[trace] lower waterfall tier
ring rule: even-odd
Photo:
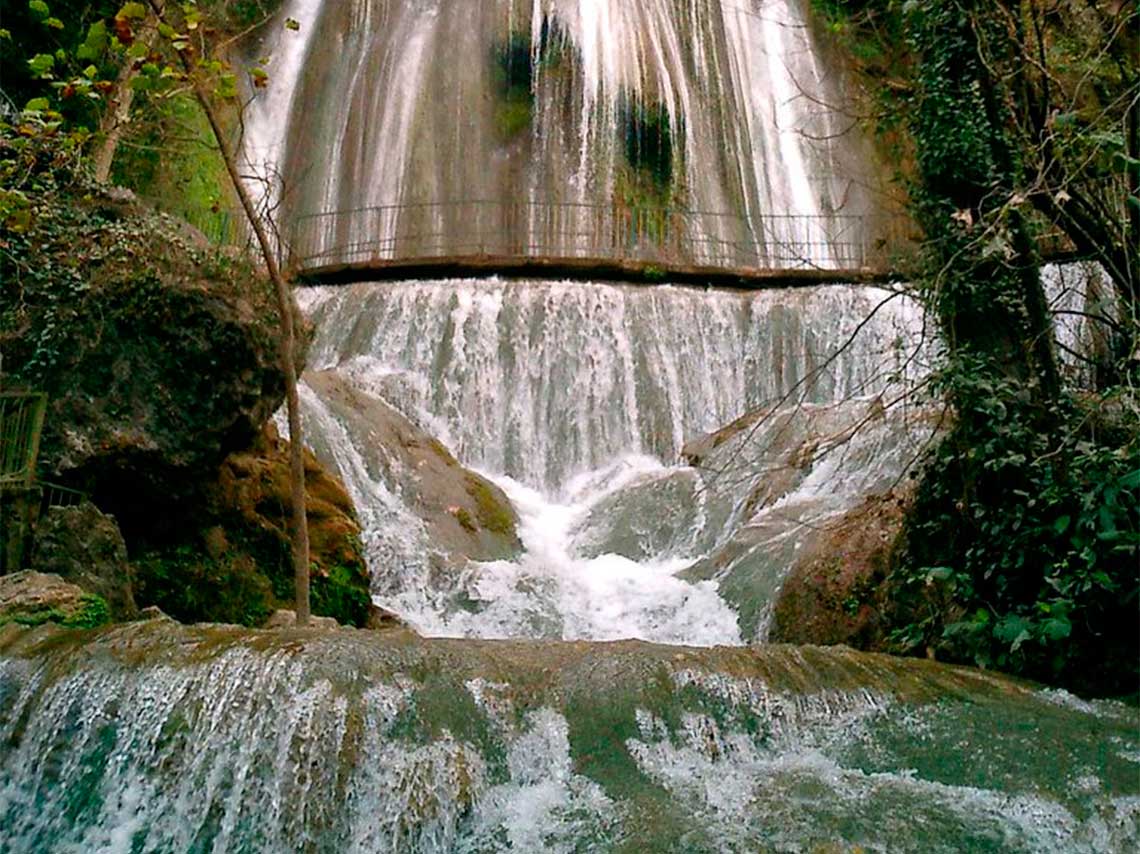
[[[224,627],[184,627],[157,619],[95,634],[0,627],[0,821],[4,852],[306,851],[311,852],[752,852],[845,850],[948,852],[1116,852],[1140,844],[1140,725],[1135,708],[1094,703],[974,671],[834,649],[781,647],[703,650],[650,645],[422,640],[402,632],[254,632]]]
[[[344,480],[361,515],[377,600],[427,635],[609,640],[633,637],[663,643],[736,644],[765,638],[774,598],[799,549],[830,519],[898,482],[929,439],[932,424],[921,409],[895,399],[924,372],[920,316],[906,299],[878,289],[837,286],[753,294],[557,283],[442,281],[308,290],[302,297],[317,329],[302,399],[308,443]],[[457,547],[464,531],[485,535],[472,478],[494,482],[511,506],[521,551]]]

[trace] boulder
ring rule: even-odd
[[[868,497],[858,506],[829,521],[819,535],[807,541],[806,546],[797,557],[776,598],[769,636],[771,642],[828,645],[843,644],[860,649],[875,650],[884,649],[891,607],[888,578],[894,552],[902,530],[907,503],[904,495],[894,492],[885,495]]]
[[[219,622],[255,626],[263,624],[275,610],[293,601],[293,570],[288,532],[291,500],[289,443],[281,439],[270,421],[249,448],[230,455],[215,471],[214,479],[202,487],[202,499],[194,517],[185,521],[186,533],[181,539],[144,548],[137,561],[138,597],[142,603],[156,605],[183,622]],[[371,579],[365,562],[355,510],[344,486],[305,451],[306,503],[310,537],[311,603],[313,613],[329,616],[347,625],[363,626],[368,618]]]
[[[341,375],[331,371],[306,373],[304,380],[336,418],[343,422],[352,436],[368,436],[370,441],[357,443],[371,474],[401,496],[404,503],[423,521],[431,547],[444,554],[453,565],[464,565],[468,560],[487,561],[516,558],[523,549],[517,530],[519,518],[506,495],[493,482],[462,466],[441,442],[424,431],[386,402],[359,390]],[[337,462],[331,449],[318,446],[316,452],[331,469]]]
[[[36,524],[31,568],[37,572],[57,575],[90,593],[97,594],[105,599],[115,619],[130,619],[137,611],[133,597],[131,572],[125,542],[113,517],[103,514],[90,502],[85,501],[75,507],[50,507]]]
[[[710,436],[686,446],[684,459],[706,472],[712,481],[705,500],[709,507],[728,499],[731,505],[730,523],[707,554],[680,573],[687,581],[717,581],[719,594],[738,612],[742,636],[753,643],[778,639],[772,634],[777,604],[786,590],[789,597],[784,606],[783,631],[802,631],[797,642],[835,643],[853,642],[856,635],[871,628],[851,618],[865,593],[866,571],[848,579],[839,564],[824,573],[820,563],[842,555],[850,540],[852,553],[861,553],[879,541],[880,528],[861,529],[869,496],[891,495],[937,429],[937,413],[901,405],[886,409],[875,399],[847,401],[831,405],[804,404],[783,410],[754,412]],[[836,586],[809,607],[803,597],[814,595],[804,573],[832,578]],[[793,600],[812,612],[821,608],[819,622],[802,615],[813,628],[795,627]],[[869,500],[878,508],[880,499]]]
[[[173,622],[173,619],[159,608],[152,605],[139,610],[136,618],[141,621],[158,620],[164,620]]]
[[[160,537],[182,525],[185,502],[197,500],[201,485],[228,454],[248,447],[284,398],[284,385],[279,363],[276,307],[270,287],[251,262],[194,246],[172,219],[149,213],[131,202],[86,193],[73,198],[44,198],[24,240],[12,248],[14,263],[35,273],[0,277],[0,302],[19,307],[0,318],[4,387],[27,387],[48,393],[49,403],[40,450],[39,471],[44,478],[85,489],[99,508],[115,516],[129,545],[137,536]]]
[[[394,612],[376,605],[372,604],[369,610],[369,616],[365,628],[371,630],[408,629],[407,623]]]
[[[297,617],[295,611],[290,609],[279,609],[274,612],[266,624],[265,629],[277,629],[290,628],[296,626]],[[340,627],[335,618],[310,615],[309,627],[325,630],[334,630]]]
[[[28,570],[0,577],[0,624],[15,623],[26,625],[37,625],[48,622],[59,623],[69,627],[92,628],[109,622],[110,616],[106,602],[96,595],[87,592],[82,588],[55,575],[36,572]]]

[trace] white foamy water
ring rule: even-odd
[[[560,637],[566,640],[613,640],[633,637],[665,643],[704,645],[741,643],[734,611],[717,595],[715,582],[687,583],[674,575],[689,564],[688,559],[663,556],[639,562],[611,552],[587,560],[574,553],[571,532],[586,517],[592,503],[615,488],[608,485],[575,496],[574,503],[554,503],[540,492],[505,477],[496,478],[520,516],[519,533],[526,551],[519,560],[472,564],[460,587],[477,610],[443,614],[415,606],[415,595],[400,597],[401,613],[427,635],[497,637]],[[661,468],[657,462],[640,460],[631,464],[652,472]]]
[[[803,539],[872,490],[888,488],[915,457],[904,418],[873,412],[875,395],[889,396],[923,372],[915,357],[920,319],[907,301],[873,289],[835,287],[752,294],[708,293],[665,287],[649,289],[592,284],[455,281],[308,289],[301,297],[317,328],[309,365],[335,374],[362,395],[386,401],[451,449],[461,462],[501,486],[518,515],[522,554],[508,561],[455,560],[416,516],[417,472],[405,470],[371,438],[371,427],[342,417],[312,388],[303,391],[309,442],[340,472],[361,514],[377,600],[427,635],[611,640],[625,638],[700,645],[737,644],[763,636],[767,622],[752,615],[742,635],[736,608],[720,596],[720,584],[740,560],[692,578],[681,573],[709,558],[759,513],[766,534],[740,554],[770,564],[755,596],[773,596]],[[758,431],[746,431],[702,470],[680,461],[682,445],[765,403],[787,413]],[[764,507],[752,506],[748,497],[777,474],[784,485]]]

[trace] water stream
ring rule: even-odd
[[[367,465],[373,424],[340,416],[311,388],[303,395],[311,444],[340,472],[363,515],[378,600],[427,634],[605,640],[630,636],[667,643],[716,644],[763,638],[765,627],[749,619],[741,632],[735,608],[716,595],[719,578],[684,580],[677,574],[719,549],[745,523],[773,525],[772,541],[804,539],[825,520],[902,476],[930,429],[895,407],[830,450],[797,454],[865,418],[872,401],[889,402],[922,375],[921,319],[908,300],[879,290],[836,287],[752,294],[570,283],[441,281],[306,290],[301,298],[318,331],[308,358],[311,370],[333,371],[361,392],[391,403],[468,465],[501,486],[519,514],[524,553],[516,560],[474,561],[452,574],[435,572],[434,543],[400,493],[418,475]],[[681,460],[685,444],[765,406],[785,414],[769,428],[727,444],[697,468]],[[794,469],[796,476],[761,511],[743,506],[758,484]],[[772,597],[791,562],[788,556],[775,560],[756,598]]]
[[[344,481],[359,511],[375,599],[420,633],[183,627],[163,618],[92,633],[0,626],[0,854],[47,852],[719,852],[1113,852],[1140,849],[1140,720],[1134,710],[925,661],[765,644],[772,605],[795,558],[836,516],[900,483],[937,427],[919,394],[933,346],[915,306],[901,294],[850,284],[756,293],[495,279],[402,282],[305,289],[298,296],[315,329],[302,396],[307,442]],[[521,246],[541,243],[552,223],[500,216],[522,202],[689,209],[699,236],[756,249],[793,238],[809,250],[796,263],[835,268],[848,240],[866,244],[882,173],[867,143],[834,110],[844,76],[803,0],[284,0],[279,17],[248,46],[249,57],[269,56],[270,85],[249,108],[244,145],[254,187],[289,242],[310,214],[394,204],[386,219],[344,217],[314,234],[326,250],[411,232],[431,235],[439,251],[461,251],[472,230],[495,229]],[[559,239],[573,241],[583,222],[562,218]],[[1071,298],[1060,274],[1055,298]]]

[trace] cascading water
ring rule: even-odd
[[[433,571],[434,542],[400,498],[400,483],[417,477],[367,465],[370,424],[353,420],[311,388],[304,395],[307,425],[318,452],[338,468],[363,515],[379,601],[428,634],[605,639],[631,637],[674,643],[735,643],[764,636],[765,624],[750,617],[739,627],[737,610],[756,611],[755,603],[726,603],[714,592],[733,564],[711,578],[682,579],[677,574],[714,552],[759,511],[746,500],[759,483],[794,473],[775,505],[758,512],[780,531],[769,539],[792,546],[822,521],[901,476],[929,429],[896,410],[868,419],[869,400],[888,401],[912,370],[920,319],[907,300],[882,291],[839,287],[753,294],[711,293],[664,287],[646,290],[598,284],[446,281],[309,290],[301,298],[318,330],[308,358],[312,370],[333,371],[360,393],[391,402],[427,432],[444,440],[462,462],[498,482],[520,513],[524,555],[514,560],[472,562],[456,574]],[[787,414],[746,441],[727,442],[700,469],[681,463],[683,445],[764,406]],[[791,560],[775,558],[757,596],[773,596]],[[859,421],[871,422],[830,449],[824,436],[839,436]]]
[[[302,21],[301,33],[274,31],[255,52],[275,55],[282,86],[255,108],[248,123],[247,158],[281,202],[286,235],[300,231],[308,252],[376,241],[399,253],[398,234],[430,235],[441,254],[469,250],[472,235],[509,233],[504,242],[528,247],[589,233],[590,206],[629,208],[660,206],[689,211],[700,239],[764,248],[788,241],[805,248],[804,263],[827,264],[840,243],[864,241],[864,220],[876,211],[877,170],[868,144],[824,105],[839,102],[842,80],[837,65],[823,62],[803,0],[425,0],[355,0],[333,3],[294,0],[284,13]],[[511,217],[502,213],[519,204],[578,203],[553,223],[529,207]],[[399,210],[306,224],[306,215],[353,211],[374,206],[402,206]]]
[[[921,450],[933,427],[905,394],[924,374],[921,319],[903,296],[849,285],[754,294],[495,280],[410,282],[306,290],[300,298],[316,329],[303,396],[308,442],[343,476],[361,516],[376,598],[427,634],[527,640],[425,639],[403,631],[245,630],[156,619],[93,633],[0,626],[0,854],[51,852],[677,852],[1116,852],[1140,847],[1140,730],[1135,709],[1042,690],[975,671],[835,649],[740,644],[765,638],[768,610],[797,551],[834,516],[896,483]],[[839,80],[817,49],[802,0],[285,0],[280,15],[300,21],[300,34],[275,26],[253,55],[270,52],[273,85],[253,103],[244,143],[266,207],[280,210],[284,236],[309,212],[411,202],[379,225],[434,234],[444,250],[467,228],[507,228],[514,242],[534,244],[539,232],[530,221],[484,221],[447,201],[558,200],[597,205],[674,205],[732,216],[695,216],[707,236],[766,246],[771,213],[819,216],[798,240],[821,267],[836,261],[841,214],[871,211],[871,159],[825,108]],[[377,222],[344,220],[318,240],[375,240]],[[627,637],[682,643],[685,647],[560,642]]]
[[[115,629],[96,640],[0,628],[0,848],[6,854],[118,852],[265,852],[461,854],[519,851],[709,854],[815,851],[1089,853],[1133,850],[1140,837],[1137,772],[1140,755],[1135,709],[1109,703],[1087,704],[1066,695],[921,661],[864,656],[842,648],[681,649],[634,645],[415,641],[400,633],[248,633],[225,627],[184,628],[158,620]]]
[[[892,430],[867,430],[828,453],[813,454],[810,423],[761,432],[764,442],[705,462],[721,473],[680,465],[683,446],[757,408],[833,407],[808,421],[837,431],[867,417],[863,403],[921,372],[912,361],[920,324],[910,304],[877,291],[836,287],[748,296],[667,288],[639,291],[598,284],[440,281],[307,293],[302,300],[318,328],[309,368],[334,372],[357,392],[392,405],[471,468],[499,484],[519,513],[523,554],[507,559],[466,561],[447,555],[411,504],[417,475],[375,458],[370,426],[311,388],[304,395],[311,444],[340,471],[361,511],[378,600],[428,634],[584,638],[635,637],[677,643],[738,643],[765,637],[765,604],[720,599],[716,587],[737,569],[764,576],[755,595],[770,599],[810,528],[901,475],[923,437],[920,427],[891,412]],[[826,267],[843,255],[844,240],[862,241],[874,204],[874,158],[857,132],[846,132],[826,103],[837,100],[842,74],[822,57],[803,0],[529,0],[317,3],[294,0],[282,14],[301,20],[301,33],[275,29],[265,41],[291,94],[263,98],[248,122],[247,158],[281,204],[282,231],[325,262],[355,258],[356,247],[383,256],[471,251],[471,232],[538,250],[588,239],[593,211],[662,206],[686,211],[695,246],[751,247],[761,264],[777,243],[794,242],[802,263]],[[706,564],[760,513],[771,533],[710,574]],[[776,469],[791,486],[759,508],[748,496]],[[621,532],[604,522],[602,508],[624,519]],[[537,217],[547,203],[580,205]],[[847,478],[854,462],[874,478]],[[874,319],[843,349],[861,318]]]

